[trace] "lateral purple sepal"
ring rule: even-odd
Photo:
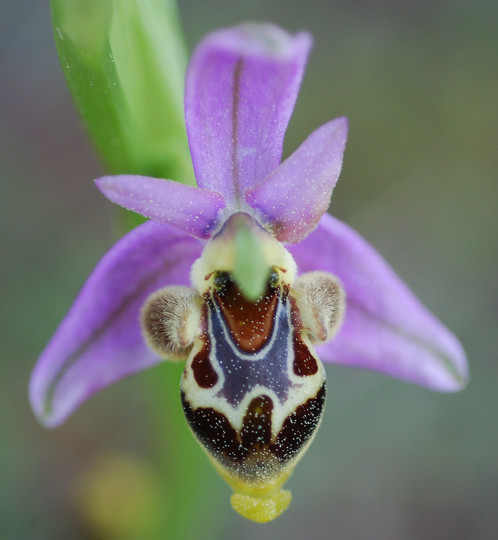
[[[202,243],[187,234],[162,223],[147,222],[125,236],[104,256],[86,282],[66,317],[41,355],[31,377],[29,393],[32,406],[40,421],[47,427],[54,427],[60,424],[83,402],[96,392],[125,377],[154,365],[161,360],[147,346],[142,335],[139,322],[140,311],[148,295],[164,286],[172,284],[188,285],[190,269],[194,261],[201,253]]]
[[[345,224],[325,213],[316,229],[301,243],[289,248],[302,272],[320,269],[334,274],[340,278],[346,291],[346,312],[343,325],[333,340],[317,348],[317,352],[323,361],[359,367],[382,372],[388,375],[439,391],[457,391],[464,387],[468,379],[468,367],[464,351],[456,337],[425,308],[379,254],[357,233]]]
[[[247,203],[261,214],[263,221],[280,242],[295,243],[300,241],[315,228],[328,207],[333,189],[338,179],[341,170],[348,129],[348,123],[346,118],[341,117],[331,121],[314,131],[289,158],[280,165],[261,183],[247,190],[244,195]]]
[[[135,175],[103,176],[94,182],[103,194],[113,202],[144,216],[176,227],[199,238],[206,239],[210,237],[213,229],[218,223],[219,212],[226,206],[224,197],[219,193],[204,189],[185,185],[174,181]]]
[[[244,191],[267,177],[280,163],[284,136],[297,96],[308,54],[311,47],[311,37],[306,33],[300,33],[294,36],[271,24],[250,23],[215,32],[206,37],[195,50],[188,67],[185,92],[185,115],[190,148],[198,186],[224,193],[228,206],[235,207]]]

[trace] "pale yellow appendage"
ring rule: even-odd
[[[262,482],[247,482],[233,475],[219,464],[216,460],[209,456],[215,467],[234,492],[230,499],[232,508],[238,513],[244,517],[258,523],[265,523],[273,520],[283,513],[288,507],[292,498],[291,492],[288,490],[281,489],[291,475],[295,466],[295,462],[289,464],[287,468],[274,478],[266,480]]]
[[[241,515],[246,518],[255,522],[261,523],[265,523],[273,520],[285,511],[290,504],[292,496],[290,490],[282,490],[267,498],[255,497],[248,495],[237,493],[232,494],[231,499],[232,508]]]

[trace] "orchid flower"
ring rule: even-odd
[[[112,201],[151,219],[122,238],[100,261],[37,363],[30,383],[30,398],[34,411],[44,426],[57,426],[96,391],[167,359],[187,359],[181,383],[181,398],[188,423],[214,465],[233,490],[232,505],[240,514],[257,521],[270,521],[288,506],[291,493],[281,488],[316,433],[325,401],[325,372],[321,361],[373,370],[438,391],[459,391],[468,378],[465,355],[457,339],[422,305],[377,252],[350,227],[326,213],[341,167],[347,135],[347,119],[337,118],[318,128],[281,164],[283,137],[296,100],[312,38],[304,32],[293,36],[270,24],[247,24],[208,35],[194,51],[186,77],[185,115],[190,148],[198,188],[157,178],[126,175],[98,178],[97,187]],[[259,280],[251,294],[239,276],[248,266]]]

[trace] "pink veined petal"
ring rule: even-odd
[[[135,175],[103,176],[94,182],[102,193],[113,202],[149,218],[169,224],[197,237],[205,239],[210,237],[213,229],[218,223],[219,211],[225,207],[224,197],[219,193],[208,190],[182,184],[174,181]]]
[[[315,228],[328,207],[333,190],[341,170],[348,129],[347,119],[341,117],[327,123],[313,132],[292,155],[279,166],[262,182],[246,191],[245,196],[247,203],[259,212],[268,229],[274,233],[277,239],[283,242],[295,243],[301,240]]]
[[[146,346],[142,336],[139,321],[139,313],[147,296],[162,287],[171,284],[189,284],[189,274],[192,263],[200,255],[202,243],[190,236],[167,225],[155,222],[147,222],[123,237],[103,258],[88,279],[66,317],[41,355],[31,377],[30,386],[30,400],[35,413],[45,426],[52,427],[59,425],[83,402],[96,392],[125,377],[154,365],[161,360]]]
[[[332,273],[340,278],[346,290],[346,312],[343,324],[336,337],[316,349],[323,361],[359,367],[382,372],[388,375],[439,391],[455,391],[464,387],[468,379],[468,369],[464,351],[455,336],[426,309],[380,255],[357,233],[345,224],[326,213],[315,230],[300,244],[289,247],[301,272],[319,269]]]
[[[284,134],[295,103],[308,54],[311,47],[311,38],[306,32],[292,36],[276,26],[265,24],[251,23],[212,33],[201,42],[194,52],[188,68],[185,92],[185,112],[189,143],[198,185],[222,193],[231,207],[237,207],[243,192],[249,187],[263,180],[280,163]]]

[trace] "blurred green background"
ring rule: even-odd
[[[192,515],[184,539],[426,539],[477,540],[498,538],[498,370],[497,353],[498,293],[498,149],[498,4],[489,0],[342,2],[253,0],[179,1],[186,36],[190,49],[208,31],[247,20],[270,20],[292,31],[309,30],[316,41],[286,141],[287,155],[316,127],[339,114],[350,117],[350,133],[342,176],[335,191],[330,211],[356,228],[379,249],[428,307],[459,336],[469,356],[472,382],[462,394],[440,395],[371,373],[330,366],[327,411],[318,436],[288,484],[295,498],[288,512],[265,527],[241,519],[228,507],[229,492],[198,449],[198,460],[205,460],[205,478],[212,486],[212,496],[205,500],[204,513]],[[103,172],[84,134],[63,79],[53,41],[48,1],[8,0],[0,5],[0,202],[1,206],[0,405],[0,539],[86,539],[169,538],[167,526],[159,536],[155,527],[175,493],[169,489],[157,447],[182,454],[168,435],[167,418],[180,412],[178,395],[164,396],[165,420],[157,411],[157,379],[170,373],[167,365],[122,382],[96,396],[59,429],[47,432],[36,423],[27,401],[27,386],[31,367],[96,262],[115,239],[112,207],[95,189],[91,180]]]

